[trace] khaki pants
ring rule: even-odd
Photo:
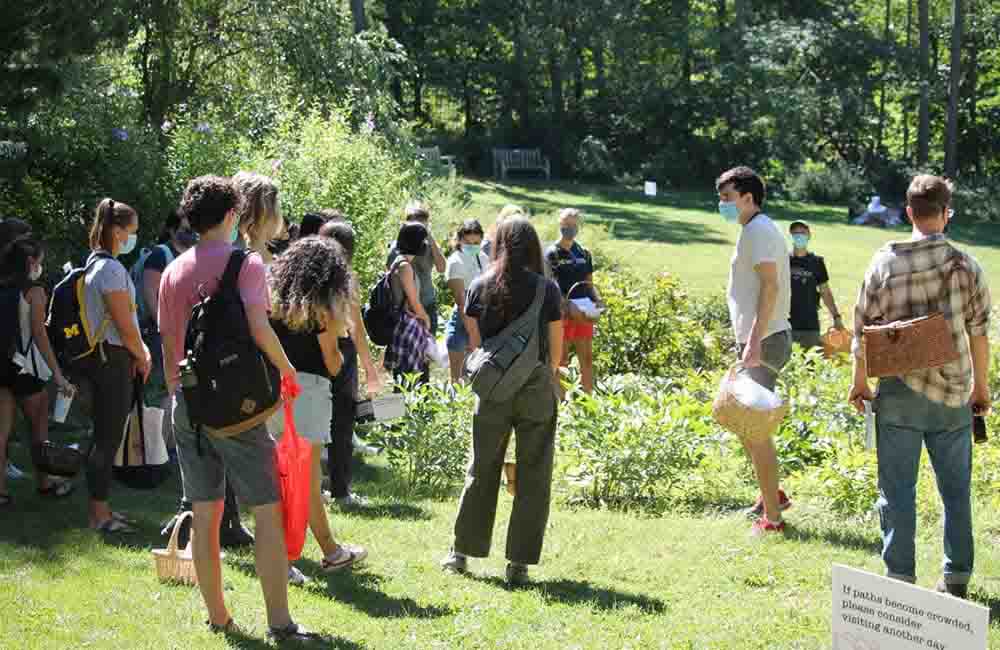
[[[557,410],[556,389],[550,368],[544,366],[538,368],[513,400],[506,402],[479,402],[473,421],[473,457],[470,463],[455,525],[454,551],[473,557],[487,557],[490,550],[504,456],[512,431],[516,437],[517,488],[508,529],[506,555],[509,561],[525,564],[535,564],[539,562],[550,506]]]

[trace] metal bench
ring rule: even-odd
[[[550,162],[548,158],[543,156],[540,149],[515,149],[493,148],[493,167],[494,175],[505,181],[509,171],[538,171],[544,173],[546,180],[550,179],[551,173]]]

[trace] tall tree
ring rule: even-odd
[[[917,164],[923,166],[927,164],[929,155],[930,123],[929,107],[930,74],[930,45],[929,22],[929,5],[928,0],[918,0],[919,50],[920,88],[917,146]]]
[[[881,152],[883,147],[885,130],[888,68],[893,54],[893,48],[891,28],[892,0],[885,0],[884,42],[885,44],[885,51],[882,62],[882,72],[879,105],[879,110],[876,152]]]
[[[949,96],[945,142],[945,174],[951,177],[957,176],[959,168],[958,155],[958,132],[959,106],[961,90],[961,65],[964,15],[964,0],[952,0],[952,24]]]
[[[361,33],[367,29],[367,23],[365,11],[365,4],[364,0],[351,0],[350,2],[351,10],[354,21],[354,25],[355,33]]]

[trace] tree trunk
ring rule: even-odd
[[[605,44],[602,37],[598,36],[592,42],[591,49],[595,70],[595,83],[599,95],[603,95],[606,92],[607,82],[605,56]]]
[[[562,143],[563,135],[566,131],[565,116],[565,103],[563,91],[563,69],[562,56],[557,45],[553,44],[549,51],[549,67],[551,90],[551,122],[549,127],[553,172],[558,175],[562,170]]]
[[[928,163],[930,130],[929,107],[930,61],[929,22],[929,13],[928,0],[918,0],[919,46],[920,90],[917,147],[917,166],[924,166]]]
[[[361,33],[367,29],[367,24],[365,14],[365,7],[364,0],[351,0],[351,8],[354,24],[355,33]]]
[[[978,122],[978,108],[979,90],[978,86],[979,74],[979,33],[972,31],[969,53],[969,71],[967,79],[968,90],[966,94],[969,99],[968,131],[970,140],[969,146],[965,148],[973,162],[977,176],[982,176],[982,162],[980,152],[980,134]],[[969,12],[970,16],[976,16],[976,2],[970,2]]]
[[[672,0],[672,20],[678,44],[678,49],[681,59],[681,76],[680,83],[681,87],[686,89],[690,83],[692,73],[690,39],[690,0]]]
[[[886,116],[886,103],[888,70],[892,56],[893,50],[891,38],[891,20],[892,0],[886,0],[885,7],[884,40],[886,52],[882,62],[882,77],[880,81],[881,86],[880,91],[880,99],[876,145],[875,151],[877,155],[882,151],[884,143],[884,139]]]
[[[904,84],[903,113],[903,158],[906,162],[910,160],[910,130],[911,108],[911,98],[907,84]],[[912,41],[912,0],[907,0],[906,31],[906,47],[907,57],[910,56]],[[907,66],[907,74],[911,68]]]
[[[395,0],[390,0],[386,5],[386,26],[389,36],[401,43],[404,43],[403,30],[403,25],[402,2]],[[395,75],[392,84],[392,93],[397,105],[402,107],[403,103],[403,96],[402,81],[398,75]],[[363,5],[361,9],[363,13]]]
[[[720,64],[728,61],[730,52],[728,45],[728,25],[727,4],[726,0],[716,0],[716,16],[719,41],[718,60]]]
[[[953,178],[957,176],[959,171],[958,150],[958,131],[959,109],[961,90],[961,63],[964,20],[964,0],[952,0],[952,26],[950,68],[950,81],[948,111],[945,144],[945,174]]]

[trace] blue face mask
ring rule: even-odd
[[[477,244],[462,244],[461,248],[463,253],[470,257],[477,257],[481,249],[481,246]]]
[[[137,244],[137,234],[130,234],[125,242],[122,246],[118,253],[119,256],[123,255],[127,255],[132,252],[135,248]]]
[[[808,244],[810,240],[809,235],[803,234],[792,234],[791,237],[793,244],[796,249],[803,250],[807,249]]]
[[[230,243],[235,243],[239,236],[239,224],[238,220],[234,225],[229,237]]]
[[[728,202],[720,201],[718,209],[720,214],[727,223],[737,223],[739,219],[740,213],[738,208],[734,202]]]

